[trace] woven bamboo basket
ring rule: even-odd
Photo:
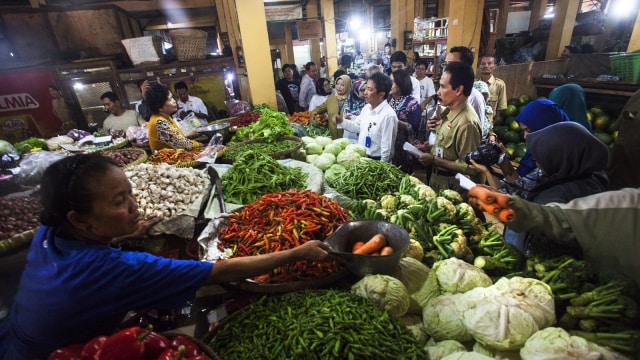
[[[122,148],[124,149],[119,149],[106,151],[102,151],[102,153],[106,154],[125,151],[129,151],[139,153],[139,157],[135,160],[129,163],[124,165],[124,167],[127,167],[137,165],[142,163],[146,161],[148,157],[147,153],[144,149],[138,148]]]
[[[205,59],[206,55],[206,44],[207,34],[205,31],[193,29],[177,29],[175,30],[170,30],[169,34],[172,40],[175,55],[178,61],[188,61]]]

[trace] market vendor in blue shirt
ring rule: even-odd
[[[104,156],[94,154],[68,157],[54,163],[42,174],[41,199],[43,210],[40,217],[41,225],[34,236],[17,294],[9,315],[0,325],[0,359],[22,359],[47,358],[53,350],[75,343],[85,343],[97,335],[111,335],[128,311],[145,308],[175,308],[194,298],[196,290],[206,284],[236,281],[261,274],[281,265],[302,259],[314,261],[326,259],[328,246],[317,240],[311,241],[291,250],[250,257],[228,259],[214,264],[202,261],[168,259],[145,253],[123,251],[112,244],[115,240],[126,238],[144,238],[149,228],[159,221],[141,219],[129,180],[116,162]]]

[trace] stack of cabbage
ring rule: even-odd
[[[294,158],[301,161],[305,161],[314,165],[325,172],[325,178],[330,178],[326,181],[330,181],[344,172],[366,155],[366,149],[360,145],[354,144],[348,139],[342,138],[333,140],[329,137],[321,136],[314,138],[306,136],[301,138],[304,145],[300,150],[293,154]]]
[[[399,269],[393,276],[383,275],[367,275],[351,287],[353,293],[368,299],[407,326],[425,347],[430,359],[489,359],[493,358],[512,359],[625,359],[622,355],[577,336],[573,336],[560,328],[552,327],[556,322],[553,293],[548,285],[536,279],[519,277],[501,278],[495,283],[481,269],[456,258],[452,258],[436,262],[432,269],[409,256],[401,260]]]

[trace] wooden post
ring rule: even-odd
[[[271,60],[270,48],[267,29],[265,9],[263,0],[236,0],[237,20],[240,30],[247,37],[247,41],[242,42],[246,67],[249,96],[246,100],[250,100],[253,104],[266,103],[273,109],[277,108],[275,93],[275,85],[270,58]]]
[[[465,46],[470,48],[475,52],[475,56],[473,68],[475,69],[477,64],[481,29],[484,5],[484,0],[451,0],[449,3],[450,9],[457,9],[448,15],[448,27],[447,50],[455,46]]]
[[[543,18],[546,13],[547,0],[532,0],[531,12],[529,28],[529,32],[539,27],[540,20]]]
[[[391,38],[396,40],[396,44],[395,51],[402,51],[408,54],[408,50],[404,50],[404,31],[413,31],[413,26],[415,15],[414,11],[415,9],[413,0],[391,0]],[[411,59],[411,54],[407,56]]]
[[[291,27],[293,23],[289,22],[284,25],[285,37],[285,46],[286,50],[284,54],[282,54],[282,59],[283,63],[287,63],[290,64],[294,63],[294,55],[292,35]]]
[[[640,11],[636,13],[636,18],[631,35],[627,49],[628,52],[633,51],[640,50]]]
[[[577,13],[581,0],[567,0],[563,1],[557,1],[554,10],[554,17],[552,22],[550,34],[546,52],[546,60],[557,59],[560,55],[565,46],[570,44]]]
[[[444,0],[438,0],[438,17],[445,17],[449,16],[449,3],[451,2]]]
[[[333,0],[322,0],[321,7],[321,13],[323,18],[324,32],[324,38],[325,54],[327,62],[327,76],[331,76],[338,68],[337,57],[337,49],[335,25],[334,6]]]
[[[315,62],[319,69],[320,63],[321,52],[320,49],[320,39],[316,38],[317,39],[309,39],[310,51],[310,61]],[[317,1],[308,1],[306,6],[307,14],[306,19],[317,19],[319,16],[319,10],[317,6]]]
[[[506,28],[509,10],[509,6],[510,0],[499,0],[498,5],[498,15],[496,27],[496,39],[504,38],[506,34]]]

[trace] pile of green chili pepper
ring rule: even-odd
[[[422,348],[404,326],[391,318],[387,311],[376,308],[370,300],[351,294],[346,291],[330,290],[326,291],[304,291],[276,297],[264,297],[240,313],[226,324],[218,328],[215,337],[209,345],[222,359],[416,359],[426,359],[427,357]]]
[[[239,212],[230,214],[229,225],[222,229],[218,235],[222,247],[234,249],[232,257],[240,257],[257,255],[291,249],[310,240],[323,240],[330,235],[341,225],[349,220],[347,210],[340,207],[336,201],[308,190],[292,191],[269,194],[265,195],[253,203],[245,207]],[[339,268],[335,262],[319,262],[300,261],[279,267],[269,273],[259,277],[255,280],[266,282],[284,282],[327,275],[336,272]]]
[[[380,199],[383,195],[393,193],[397,191],[405,174],[397,167],[389,163],[381,161],[369,160],[357,162],[353,165],[345,172],[328,185],[332,187],[341,194],[353,199],[359,200],[372,199]]]
[[[245,144],[234,148],[225,150],[224,157],[228,159],[235,160],[242,154],[246,152],[250,152],[266,154],[271,154],[283,151],[288,150],[295,147],[298,143],[294,141],[288,140],[282,140],[284,141],[273,142],[271,143],[261,142]]]
[[[303,172],[301,168],[282,165],[266,153],[256,152],[244,152],[238,156],[232,167],[225,173],[221,177],[222,184],[226,201],[237,204],[250,204],[260,197],[269,193],[273,193],[295,189],[305,189],[308,175]]]

